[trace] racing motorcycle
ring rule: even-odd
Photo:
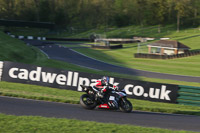
[[[95,109],[98,105],[98,108],[105,109],[113,109],[118,110],[119,108],[122,112],[126,112],[127,113],[132,111],[132,105],[130,101],[128,99],[127,101],[127,96],[125,91],[124,90],[118,91],[120,90],[108,89],[111,91],[106,94],[108,95],[103,98],[98,97],[98,90],[90,86],[79,85],[83,88],[82,89],[87,93],[85,94],[83,94],[80,98],[80,104],[81,104],[83,108],[93,110],[91,109]]]

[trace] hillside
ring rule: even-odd
[[[1,32],[0,33],[0,60],[5,61],[14,61],[19,62],[30,63],[36,60],[37,58],[36,52],[32,49],[26,45],[26,44],[19,40],[11,37]]]
[[[138,52],[138,43],[133,43],[129,44],[123,44],[123,49],[110,50],[92,49],[73,49],[84,54],[102,61],[111,63],[117,65],[148,71],[165,73],[181,75],[198,76],[200,76],[200,65],[199,61],[200,59],[200,55],[193,56],[182,58],[173,59],[167,60],[145,59],[139,58],[134,58],[133,54]],[[126,34],[127,30],[123,29],[118,29],[111,31],[109,31],[105,34],[109,37],[111,37],[118,36],[116,35],[124,32],[124,36],[122,37],[126,37],[130,36],[131,34],[136,36],[145,35],[147,36],[145,37],[155,37],[158,41],[159,37],[166,37],[171,39],[169,40],[176,40],[188,46],[193,50],[199,50],[200,48],[200,33],[199,29],[186,29],[179,31],[181,32],[176,32],[176,30],[169,27],[165,27],[160,34],[156,31],[155,26],[153,29],[149,28],[143,31],[139,31],[139,29],[135,29],[135,31],[130,31],[129,35]],[[89,35],[89,32],[83,32],[75,35],[73,36],[80,37],[85,37]],[[145,49],[147,52],[148,48],[143,47],[145,48],[139,50],[141,51]],[[145,42],[147,43],[143,43],[143,44],[147,44],[151,42]],[[99,31],[99,33],[103,34],[104,33]],[[166,32],[169,31],[171,32]]]
[[[94,72],[91,70],[87,70],[89,69],[79,67],[75,65],[62,62],[53,60],[47,58],[47,56],[40,51],[40,50],[35,47],[28,45],[27,45],[22,41],[18,39],[10,37],[2,32],[0,32],[0,61],[7,61],[18,62],[23,63],[36,65],[50,67],[66,69],[70,70],[83,71],[89,71]]]

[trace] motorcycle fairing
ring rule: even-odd
[[[99,108],[104,108],[108,109],[111,108],[107,105],[109,104],[101,104],[100,103]]]

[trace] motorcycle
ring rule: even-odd
[[[127,96],[125,91],[124,90],[118,91],[112,89],[108,89],[111,91],[103,98],[101,98],[96,94],[100,91],[90,86],[79,85],[83,88],[82,89],[87,93],[85,94],[83,94],[80,98],[80,104],[81,104],[83,108],[93,110],[91,109],[95,109],[97,106],[102,109],[113,109],[118,110],[119,108],[122,112],[126,112],[127,113],[132,111],[132,105],[130,101],[128,99],[127,101]]]

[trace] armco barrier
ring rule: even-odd
[[[200,106],[200,87],[185,86],[181,85],[180,84],[178,93],[179,95],[177,99],[177,103],[180,104],[189,105]]]
[[[53,41],[91,41],[91,39],[85,38],[46,38],[46,40]]]
[[[9,27],[28,27],[39,28],[54,29],[56,25],[54,23],[48,22],[44,22],[28,21],[12,20],[8,20],[0,19],[0,25],[6,26]]]
[[[134,56],[136,58],[143,58],[158,59],[172,59],[185,57],[199,55],[200,54],[200,50],[192,50],[194,51],[189,51],[185,53],[173,55],[160,55],[154,54],[140,53],[135,53]]]
[[[123,47],[124,46],[120,44],[120,45],[106,46],[92,45],[92,48],[107,49],[118,49]]]

